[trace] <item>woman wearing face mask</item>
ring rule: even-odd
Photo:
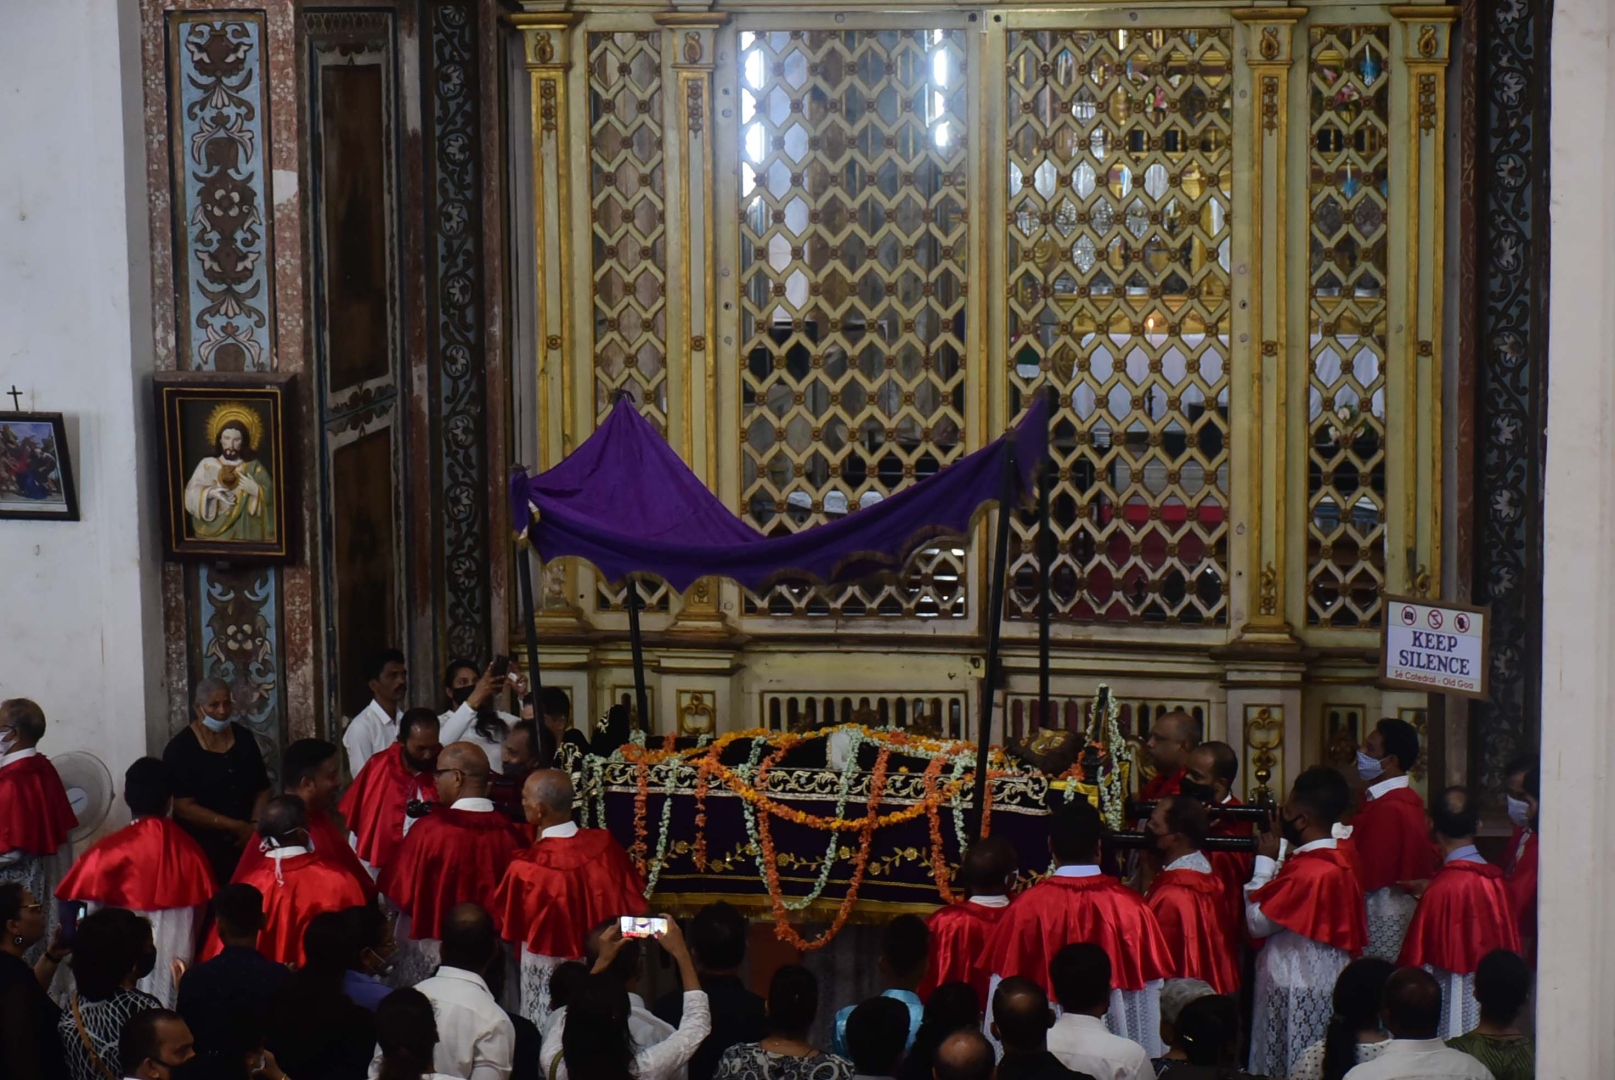
[[[0,1078],[7,1080],[38,1077],[42,1080],[60,1080],[66,1073],[55,1031],[60,1012],[44,991],[55,975],[63,957],[61,951],[48,951],[30,968],[22,955],[44,937],[46,921],[42,904],[20,883],[0,883]]]
[[[106,908],[80,919],[76,930],[71,965],[76,987],[55,1027],[72,1080],[105,1080],[124,1076],[119,1058],[119,1037],[127,1021],[137,1013],[161,1007],[157,999],[135,988],[136,981],[149,975],[155,966],[156,954],[150,923],[124,908]]]
[[[488,757],[492,771],[497,774],[502,770],[502,751],[504,740],[520,719],[496,708],[495,703],[507,685],[505,676],[495,676],[492,664],[481,673],[470,660],[455,659],[450,661],[445,671],[444,687],[451,709],[440,714],[440,742],[445,746],[457,741],[469,741],[481,747]]]
[[[255,824],[271,791],[262,755],[250,730],[231,721],[233,702],[229,685],[215,677],[202,680],[193,693],[193,720],[172,738],[162,756],[170,770],[174,798],[172,815],[203,847],[220,885],[230,881],[245,845],[256,842]]]

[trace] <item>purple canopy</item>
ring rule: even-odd
[[[524,528],[543,561],[570,556],[589,560],[610,582],[640,572],[656,575],[681,592],[703,576],[722,575],[756,591],[778,580],[852,581],[899,569],[916,549],[940,536],[966,535],[976,510],[1001,498],[1007,449],[1015,447],[1014,500],[1025,501],[1033,490],[1035,469],[1046,452],[1049,411],[1041,395],[1015,427],[986,447],[890,497],[836,520],[785,536],[766,537],[737,517],[702,483],[626,398],[618,401],[605,423],[562,463],[535,477],[516,466],[509,481],[512,518],[519,534]]]

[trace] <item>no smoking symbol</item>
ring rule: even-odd
[[[1433,629],[1439,630],[1443,624],[1443,617],[1439,611],[1435,610],[1431,610],[1427,618],[1429,626]]]

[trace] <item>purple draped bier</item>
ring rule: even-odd
[[[734,514],[711,492],[626,398],[618,401],[605,423],[565,460],[537,477],[516,466],[509,485],[512,521],[519,532],[525,530],[543,561],[570,556],[587,560],[613,583],[632,573],[655,574],[681,593],[702,576],[725,576],[755,591],[781,580],[852,581],[899,569],[916,549],[940,536],[965,534],[977,509],[1002,497],[1006,454],[1015,447],[1014,501],[1026,502],[1033,491],[1035,471],[1046,452],[1049,416],[1048,398],[1039,394],[1017,426],[987,446],[898,493],[837,520],[787,535],[766,537]]]

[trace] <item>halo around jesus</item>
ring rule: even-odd
[[[240,423],[246,430],[252,450],[256,452],[262,447],[262,422],[256,409],[244,404],[227,402],[216,406],[208,418],[205,431],[206,440],[210,444],[216,444],[220,433],[226,425],[232,421]]]

